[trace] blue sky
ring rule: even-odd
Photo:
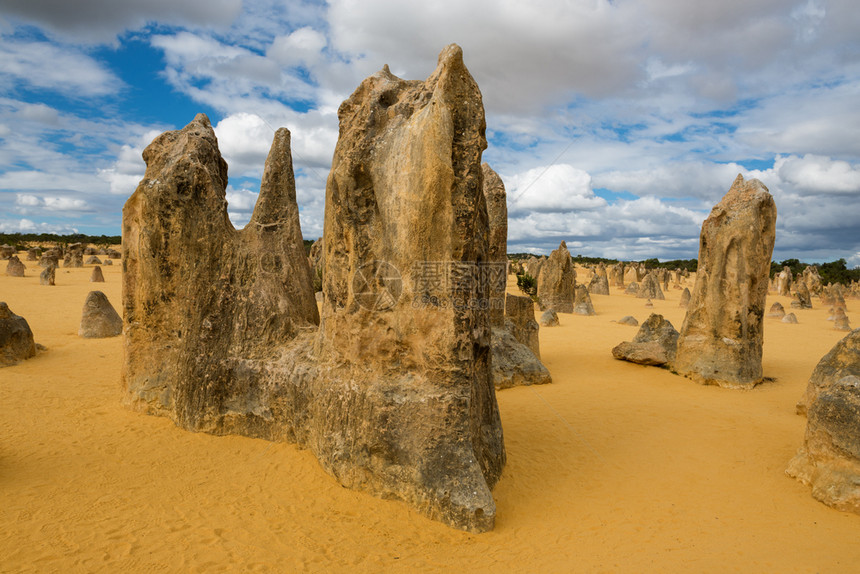
[[[424,80],[433,70],[439,50],[454,41],[463,47],[466,63],[484,93],[489,146],[483,157],[502,176],[509,194],[509,251],[548,252],[564,238],[573,253],[627,259],[696,257],[701,223],[738,174],[761,179],[775,197],[778,213],[775,259],[827,261],[842,257],[860,266],[860,18],[854,0],[729,0],[705,3],[682,0],[446,0],[392,3],[379,0],[331,0],[327,2],[213,0],[2,0],[0,10],[0,230],[119,234],[122,206],[145,172],[140,152],[159,132],[183,127],[200,111],[209,114],[229,168],[228,209],[237,227],[249,220],[274,127],[291,129],[303,233],[309,239],[322,234],[325,182],[337,137],[337,107],[363,79],[386,64],[400,77]]]

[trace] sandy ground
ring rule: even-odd
[[[555,384],[498,392],[509,462],[494,493],[499,511],[495,531],[478,535],[456,531],[418,515],[400,502],[382,500],[343,488],[320,468],[312,454],[295,446],[239,437],[216,437],[179,430],[167,419],[136,414],[120,407],[121,339],[85,340],[76,335],[84,298],[93,287],[104,291],[119,310],[121,266],[103,267],[107,283],[97,286],[88,282],[91,269],[58,269],[55,287],[39,286],[36,263],[28,262],[27,278],[0,277],[0,299],[29,321],[37,340],[50,350],[17,366],[0,370],[0,572],[209,572],[213,571],[404,572],[444,570],[478,572],[649,572],[653,571],[746,572],[856,572],[860,561],[860,516],[835,511],[812,499],[808,488],[784,475],[784,468],[802,441],[806,421],[793,412],[815,363],[843,336],[826,321],[826,308],[798,311],[798,326],[767,319],[763,371],[777,380],[747,392],[704,387],[665,371],[612,360],[609,349],[638,330],[612,322],[629,313],[642,321],[649,315],[643,301],[614,291],[610,296],[592,296],[597,316],[561,315],[561,327],[541,329],[542,355]],[[680,291],[671,290],[653,307],[680,328],[684,311],[677,306]],[[848,301],[850,318],[860,322],[860,302]]]

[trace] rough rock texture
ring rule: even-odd
[[[587,288],[583,285],[577,285],[575,289],[575,296],[573,313],[588,316],[596,314]]]
[[[593,294],[606,295],[610,295],[609,282],[604,270],[604,274],[595,273],[588,285],[588,292]]]
[[[110,259],[106,259],[103,264],[103,265],[107,266],[111,266],[113,265],[113,261]]]
[[[636,319],[632,316],[626,316],[617,321],[620,324],[631,326],[638,326],[639,324],[637,319]]]
[[[55,283],[56,265],[49,265],[44,268],[40,274],[40,284],[43,285],[53,286]]]
[[[59,258],[60,256],[58,252],[54,250],[50,250],[43,253],[39,261],[39,266],[43,267],[47,267],[51,265],[55,267],[59,267]]]
[[[125,266],[126,352],[125,379],[128,401],[142,410],[168,415],[184,428],[292,441],[308,447],[343,485],[404,500],[428,516],[462,529],[482,532],[493,527],[495,507],[490,490],[501,474],[505,452],[490,363],[489,288],[482,263],[487,261],[489,231],[480,160],[486,141],[481,93],[464,65],[460,48],[451,45],[441,53],[436,71],[425,82],[400,80],[386,68],[365,80],[339,108],[340,133],[326,190],[322,322],[314,336],[317,317],[308,261],[302,245],[289,150],[289,132],[279,129],[268,159],[258,202],[248,227],[236,232],[228,222],[224,197],[228,174],[207,118],[200,116],[182,131],[163,134],[144,152],[148,173],[124,209],[123,261]]]
[[[28,249],[27,254],[26,261],[39,261],[41,254],[41,249],[37,247],[32,248]]]
[[[639,284],[634,281],[628,283],[625,289],[625,294],[631,295],[638,296],[639,288]]]
[[[781,303],[777,301],[773,303],[768,312],[767,316],[782,319],[786,314],[785,309]]]
[[[611,350],[614,358],[639,364],[659,366],[671,363],[675,356],[679,334],[672,324],[661,315],[651,314],[647,320],[643,323],[632,342],[623,342]]]
[[[798,322],[796,315],[794,313],[790,313],[786,315],[781,319],[781,322],[791,324],[797,324]]]
[[[90,282],[103,282],[105,281],[103,273],[99,266],[95,266],[92,271],[90,278]]]
[[[697,278],[678,342],[677,354],[673,366],[676,371],[699,382],[733,388],[749,388],[762,381],[762,365],[763,320],[771,258],[775,237],[776,207],[764,184],[754,179],[747,182],[739,175],[728,192],[714,208],[704,223],[701,231]]]
[[[809,290],[805,282],[803,281],[796,281],[795,299],[791,303],[792,308],[808,309],[812,308],[811,298]]]
[[[691,294],[688,288],[685,287],[680,297],[679,302],[679,307],[685,308],[688,307],[691,299]]]
[[[860,330],[855,330],[845,337],[819,362],[810,380],[804,407],[807,411],[807,426],[803,445],[786,470],[787,474],[812,487],[813,497],[839,510],[860,513]]]
[[[639,275],[636,266],[631,264],[625,267],[624,271],[623,280],[625,284],[636,283],[638,284],[639,280]]]
[[[17,277],[25,277],[25,267],[24,263],[20,261],[17,255],[13,255],[9,258],[6,269],[6,274],[10,276]]]
[[[835,319],[834,324],[834,329],[842,331],[850,331],[852,330],[850,325],[849,318],[843,314]]]
[[[507,294],[506,302],[505,327],[495,327],[491,330],[493,335],[492,356],[493,380],[496,387],[500,389],[523,385],[544,384],[553,382],[549,372],[540,360],[539,339],[539,327],[534,318],[534,304],[531,298]]]
[[[808,408],[817,398],[820,393],[835,381],[847,376],[851,375],[860,377],[860,328],[853,331],[838,342],[819,362],[809,379],[805,393],[796,406],[798,414],[805,414]]]
[[[507,215],[506,192],[504,184],[499,176],[488,164],[484,163],[482,167],[483,179],[483,192],[486,203],[489,222],[489,246],[487,261],[491,264],[487,267],[490,281],[490,322],[493,327],[503,327],[505,322],[506,304],[505,300],[507,253]]]
[[[93,255],[89,257],[88,257],[86,261],[85,262],[86,265],[100,265],[103,263],[102,262],[97,256]]]
[[[788,267],[784,267],[782,271],[776,276],[778,293],[782,296],[790,296],[790,290],[792,286],[793,279],[793,275],[791,271]]]
[[[21,361],[36,356],[36,347],[31,329],[25,319],[13,313],[5,302],[0,302],[0,367],[7,367],[16,364]]]
[[[65,254],[63,267],[78,268],[83,267],[83,256],[82,252],[78,251],[69,251]]]
[[[101,338],[117,336],[121,334],[123,329],[123,320],[111,304],[104,293],[100,291],[93,291],[88,294],[83,307],[82,317],[78,334],[85,338]]]
[[[309,251],[309,265],[310,263],[314,292],[321,292],[322,286],[323,260],[323,240],[320,236],[312,245]]]
[[[562,241],[557,249],[553,251],[547,260],[541,267],[537,294],[542,309],[552,309],[560,313],[573,313],[575,283],[576,275],[570,254],[564,241]]]
[[[541,314],[540,321],[540,326],[548,327],[559,326],[559,321],[558,315],[554,309],[548,309]]]
[[[534,314],[534,301],[529,297],[506,294],[505,322],[507,327],[517,341],[528,347],[536,357],[540,359],[539,327]]]
[[[5,244],[0,246],[0,260],[7,260],[16,253],[15,248],[9,245]]]
[[[661,288],[659,280],[655,272],[651,271],[643,279],[639,287],[637,294],[637,298],[643,298],[661,300],[666,299]]]
[[[819,295],[823,287],[822,280],[819,274],[817,266],[807,266],[803,272],[803,280],[810,294],[815,295]]]

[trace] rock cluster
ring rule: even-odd
[[[678,342],[677,355],[673,365],[676,371],[699,382],[733,388],[750,388],[762,380],[761,362],[763,335],[763,319],[771,259],[775,236],[776,208],[772,197],[762,183],[754,179],[746,182],[740,174],[721,201],[714,208],[702,226],[696,282]]]
[[[13,313],[5,302],[0,302],[0,367],[6,367],[14,365],[21,361],[36,356],[36,347],[32,332],[26,319]]]
[[[208,119],[201,115],[181,131],[164,133],[144,151],[147,174],[124,208],[123,239],[126,360],[123,376],[127,403],[140,410],[168,416],[185,429],[294,441],[311,449],[325,469],[346,486],[405,501],[428,516],[469,531],[492,529],[496,510],[491,491],[506,461],[491,368],[491,325],[486,303],[491,291],[486,271],[489,229],[481,163],[485,126],[481,94],[464,64],[459,46],[444,49],[437,68],[425,82],[401,80],[386,68],[365,80],[339,108],[340,134],[326,188],[320,329],[310,272],[301,237],[287,130],[278,130],[265,167],[260,194],[250,223],[239,232],[230,225],[226,209],[227,170]]]

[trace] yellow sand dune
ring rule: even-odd
[[[406,572],[444,570],[463,572],[856,572],[860,561],[860,516],[835,511],[812,499],[808,488],[784,475],[784,468],[802,441],[806,420],[793,412],[815,363],[844,335],[826,321],[827,309],[798,310],[798,326],[766,319],[764,373],[777,380],[747,392],[704,387],[663,370],[612,360],[610,348],[634,335],[637,329],[612,322],[630,313],[642,322],[649,315],[643,301],[614,290],[610,296],[592,295],[597,316],[561,315],[561,327],[541,329],[542,355],[555,380],[552,385],[498,392],[509,464],[494,492],[499,512],[495,531],[479,535],[464,533],[426,519],[402,504],[347,490],[321,469],[312,455],[293,446],[240,437],[218,437],[178,430],[169,420],[133,413],[120,406],[121,339],[81,339],[76,334],[86,293],[97,288],[121,311],[121,265],[103,267],[107,283],[89,284],[90,269],[58,269],[55,287],[39,286],[36,263],[28,261],[28,278],[0,277],[0,299],[29,321],[37,340],[50,350],[17,366],[0,370],[0,572],[209,572],[213,571]],[[671,290],[653,307],[680,328],[685,311],[677,306],[680,291]],[[860,302],[848,301],[848,316],[860,321]]]

